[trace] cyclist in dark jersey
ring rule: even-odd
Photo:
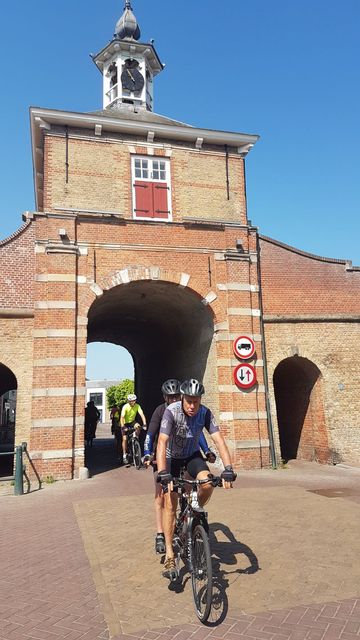
[[[156,446],[162,418],[167,406],[179,400],[180,400],[180,381],[173,379],[169,379],[164,382],[162,386],[162,392],[165,402],[160,405],[155,409],[150,421],[144,445],[144,466],[146,467],[152,464],[154,473],[157,473],[156,452]],[[156,476],[154,476],[155,482],[155,508],[157,532],[155,538],[155,552],[161,554],[165,553],[165,540],[162,521],[162,516],[164,505],[164,497],[161,485],[156,480]],[[215,462],[216,458],[215,454],[209,449],[204,435],[201,433],[199,444],[200,447],[209,462]]]
[[[209,472],[209,468],[199,452],[199,439],[203,429],[206,428],[215,443],[224,466],[224,470],[221,475],[224,488],[229,490],[236,477],[231,465],[231,457],[227,446],[213,415],[207,407],[201,405],[201,397],[205,392],[203,384],[195,379],[191,379],[181,383],[181,401],[173,403],[165,409],[161,425],[157,448],[157,461],[159,469],[158,480],[169,492],[164,507],[163,519],[166,547],[166,557],[163,574],[167,578],[173,579],[177,574],[172,543],[174,530],[177,501],[177,493],[173,491],[172,478],[179,476],[180,468],[185,467],[192,478],[201,479],[207,479]],[[200,486],[198,494],[199,502],[197,508],[200,512],[204,505],[210,498],[214,487],[209,483]]]

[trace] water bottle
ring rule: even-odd
[[[191,492],[191,505],[193,509],[195,509],[199,508],[198,497],[197,492],[194,488]]]

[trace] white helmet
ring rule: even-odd
[[[188,395],[194,397],[200,397],[206,392],[202,383],[195,379],[190,379],[183,382],[180,387],[180,391],[182,395]]]
[[[129,394],[127,397],[128,402],[132,401],[136,401],[137,400],[137,396],[134,394]]]

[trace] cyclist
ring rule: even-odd
[[[157,473],[156,452],[156,446],[162,418],[165,411],[166,407],[175,402],[180,400],[180,381],[173,378],[165,381],[162,386],[161,390],[164,398],[164,403],[160,404],[154,411],[150,421],[144,445],[144,466],[147,467],[152,464],[154,473]],[[165,540],[162,521],[162,516],[164,505],[164,498],[161,485],[157,482],[154,474],[155,486],[155,509],[157,532],[155,538],[155,552],[161,554],[165,553]],[[209,448],[206,441],[205,436],[201,433],[199,444],[206,457],[209,462],[215,462],[216,456]]]
[[[134,394],[130,394],[126,397],[128,402],[122,407],[120,420],[122,436],[123,463],[128,465],[127,450],[127,433],[130,428],[134,428],[137,437],[139,437],[141,426],[139,422],[137,422],[137,415],[139,414],[143,424],[141,428],[146,429],[146,419],[142,409],[137,402],[137,396]]]
[[[171,579],[177,576],[172,543],[177,503],[177,494],[173,489],[172,478],[179,476],[180,469],[184,466],[192,478],[201,479],[207,479],[209,470],[198,449],[199,438],[202,431],[205,427],[215,443],[224,466],[224,470],[221,475],[224,489],[230,489],[236,477],[232,467],[229,450],[212,413],[208,408],[201,404],[201,397],[205,392],[203,384],[195,379],[190,379],[183,382],[180,387],[181,401],[172,404],[165,409],[161,425],[157,448],[158,480],[169,493],[168,497],[165,501],[163,519],[166,547],[166,556],[163,575]],[[200,512],[205,504],[210,498],[213,490],[213,485],[209,483],[199,486],[198,494],[199,504],[197,508]]]

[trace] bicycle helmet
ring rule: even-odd
[[[129,394],[127,397],[128,402],[132,401],[136,401],[137,400],[137,396],[134,394]]]
[[[180,394],[180,381],[176,379],[167,379],[163,384],[161,390],[163,394],[164,395],[176,395]]]
[[[181,394],[186,395],[197,397],[201,396],[206,392],[202,383],[195,379],[188,379],[181,383],[180,390]]]

